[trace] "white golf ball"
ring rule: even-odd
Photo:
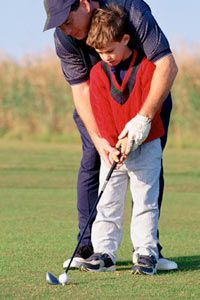
[[[59,282],[63,285],[67,284],[69,280],[68,275],[66,273],[62,273],[64,274],[59,275]]]

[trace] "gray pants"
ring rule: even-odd
[[[122,239],[122,230],[124,210],[125,200],[128,184],[130,181],[130,187],[134,204],[133,207],[131,223],[131,238],[136,255],[154,255],[158,260],[157,239],[158,216],[159,214],[158,206],[159,184],[159,179],[161,167],[162,151],[159,138],[148,143],[143,144],[137,149],[129,154],[124,163],[119,170],[114,171],[104,192],[97,207],[97,215],[92,227],[92,242],[95,253],[107,253],[115,263],[116,259],[116,253]],[[108,173],[109,169],[101,159],[100,180],[100,190]]]

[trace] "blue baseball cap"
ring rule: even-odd
[[[46,11],[47,17],[43,32],[44,31],[45,31],[52,28],[57,27],[64,23],[67,19],[69,15],[71,7],[71,5],[75,3],[77,1],[75,0],[44,0],[44,6]]]

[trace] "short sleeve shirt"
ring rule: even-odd
[[[115,3],[123,8],[128,13],[131,38],[130,48],[136,49],[150,60],[150,61],[155,62],[161,58],[171,53],[170,47],[167,39],[157,23],[151,12],[150,8],[143,0],[99,0],[100,7],[105,7],[111,3]],[[86,45],[85,41],[79,41],[69,36],[67,36],[58,28],[57,28],[54,35],[55,45],[57,54],[60,59],[63,72],[65,78],[70,85],[81,83],[88,80],[90,71],[93,65],[97,63],[100,59],[98,54],[92,49]]]

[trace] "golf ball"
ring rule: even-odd
[[[59,278],[59,282],[63,285],[67,284],[69,280],[68,275],[65,273],[64,273],[60,275]]]

